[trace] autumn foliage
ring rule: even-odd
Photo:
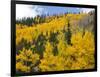
[[[49,18],[45,18],[47,19],[50,20],[51,19],[51,21],[47,22],[47,20],[46,21],[42,23],[34,24],[31,26],[24,25],[20,24],[16,24],[16,71],[19,72],[27,72],[25,73],[33,72],[37,72],[54,71],[71,70],[75,70],[90,69],[94,68],[95,60],[94,61],[95,49],[94,34],[91,28],[91,31],[90,29],[81,27],[81,25],[78,25],[78,23],[84,16],[88,16],[88,14],[66,14],[68,15],[55,16],[50,17],[50,19]],[[52,18],[53,17],[53,20]]]

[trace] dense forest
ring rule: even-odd
[[[88,13],[75,13],[77,14],[72,13],[68,13],[56,15],[48,16],[50,15],[39,15],[33,18],[29,17],[16,20],[16,69],[17,73],[21,73],[26,72],[24,73],[36,72],[55,71],[71,70],[75,70],[90,69],[94,68],[95,60],[94,61],[95,49],[95,44],[94,40],[95,40],[94,36],[95,30],[94,32],[95,23],[94,21],[95,17],[95,13],[96,12],[92,11],[87,14]]]

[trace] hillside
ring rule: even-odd
[[[16,63],[17,61],[16,66],[17,72],[24,72],[29,73],[27,72],[52,71],[69,70],[86,69],[90,69],[94,68],[94,52],[95,48],[94,43],[94,35],[93,31],[94,25],[92,18],[94,19],[92,16],[94,15],[86,14],[63,14],[65,15],[60,15],[47,17],[45,18],[46,20],[42,23],[33,24],[30,26],[20,24],[16,24]],[[90,19],[91,17],[91,21]]]

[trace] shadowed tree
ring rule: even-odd
[[[66,31],[65,32],[65,37],[67,44],[71,45],[71,38],[72,34],[70,28],[70,24],[68,19],[68,26]]]
[[[36,51],[40,56],[40,58],[43,58],[43,51],[45,50],[45,46],[44,45],[46,40],[45,36],[41,33],[38,37],[36,41],[35,46]]]
[[[49,43],[50,41],[54,48],[53,51],[54,56],[55,55],[59,54],[58,53],[57,45],[58,41],[56,37],[57,37],[58,33],[58,32],[55,33],[51,32],[50,34]]]

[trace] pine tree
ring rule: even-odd
[[[70,28],[69,19],[68,22],[68,27],[66,32],[65,33],[65,37],[68,44],[71,45],[71,38],[72,34]]]

